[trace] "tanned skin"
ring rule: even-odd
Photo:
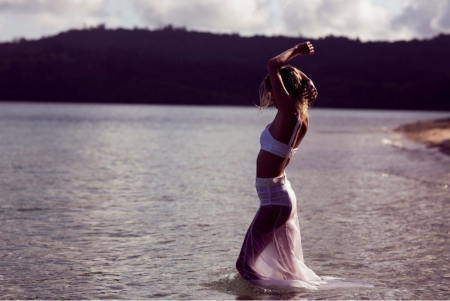
[[[289,49],[269,60],[267,66],[272,88],[272,92],[274,96],[274,105],[278,110],[274,120],[270,126],[269,130],[273,138],[283,143],[288,144],[298,119],[300,113],[296,110],[294,102],[284,86],[280,73],[281,68],[290,60],[298,56],[304,56],[314,54],[314,48],[309,41]],[[285,169],[290,162],[290,158],[283,158],[261,149],[257,158],[257,164],[256,176],[260,178],[271,178],[283,175]],[[310,79],[303,73],[301,73],[303,79],[307,85],[304,90],[303,95],[310,102],[314,101],[317,97],[317,90]],[[308,131],[308,119],[301,122],[291,146],[296,149]]]

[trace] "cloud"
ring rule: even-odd
[[[346,36],[351,38],[372,39],[382,38],[389,33],[388,25],[390,16],[390,13],[384,8],[373,5],[372,0],[323,0],[311,2],[294,1],[288,9],[283,10],[281,22],[284,22],[285,33],[294,33],[299,32],[303,35],[309,37],[322,37],[328,35]]]
[[[80,28],[86,25],[96,25],[105,21],[111,21],[110,18],[101,18],[97,16],[98,12],[102,10],[106,0],[0,0],[0,32],[2,32],[0,40],[10,40],[17,37],[36,38],[57,33],[72,28]]]
[[[60,31],[103,23],[110,27],[132,27],[136,26],[154,28],[170,24],[188,29],[223,33],[239,33],[245,37],[257,34],[272,35],[302,36],[316,38],[331,35],[345,36],[365,40],[394,40],[432,37],[440,33],[450,33],[450,0],[188,0],[28,0],[0,0],[0,41],[22,36],[35,38],[44,35],[54,34]]]
[[[206,30],[216,32],[238,32],[244,35],[265,34],[269,35],[278,34],[297,36],[301,34],[308,37],[322,37],[328,35],[337,35],[368,40],[394,40],[431,37],[442,32],[446,33],[450,32],[450,0],[312,0],[308,1],[298,0],[230,0],[226,1],[210,0],[192,0],[188,1],[170,0],[161,1],[153,0],[131,0],[142,22],[147,25],[153,27],[160,25],[172,24],[176,26],[184,26],[191,29]]]
[[[393,31],[394,30],[405,32],[408,36],[431,37],[439,33],[450,33],[450,0],[435,0],[431,1],[423,0],[403,0],[402,2],[404,6],[402,13],[393,19],[391,23]]]
[[[104,1],[102,0],[34,0],[0,0],[0,12],[20,13],[29,14],[35,15],[41,13],[57,14],[66,13],[72,11],[84,11],[82,12],[91,11],[97,9],[101,7]]]
[[[230,0],[226,1],[210,0],[192,0],[188,1],[170,0],[161,1],[153,0],[131,0],[141,21],[147,26],[154,27],[170,24],[177,26],[184,26],[190,29],[205,30],[216,32],[238,32],[244,35],[264,34],[269,35],[279,34],[293,36],[322,37],[328,35],[336,35],[367,40],[391,40],[420,38],[433,36],[441,32],[450,32],[450,0],[388,0],[384,1],[376,0],[317,0],[313,1],[293,0]]]
[[[155,27],[169,24],[196,29],[220,32],[233,32],[252,33],[265,28],[269,13],[268,6],[271,0],[229,0],[225,1],[221,0],[198,0],[190,1],[168,0],[161,1],[155,0],[133,0],[132,2],[142,22],[151,27]]]

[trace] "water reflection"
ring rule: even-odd
[[[246,230],[257,209],[258,202],[253,186],[259,133],[273,116],[273,112],[259,117],[254,109],[145,106],[32,105],[1,104],[0,115],[0,166],[1,216],[2,284],[0,291],[3,298],[80,299],[110,298],[195,299],[442,299],[449,299],[449,218],[448,193],[450,160],[442,155],[411,143],[384,129],[421,119],[442,117],[436,113],[313,110],[310,131],[287,172],[297,195],[305,261],[318,275],[343,278],[354,286],[309,292],[281,293],[262,291],[248,285],[236,276],[234,264]]]

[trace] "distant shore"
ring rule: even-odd
[[[259,102],[258,87],[267,73],[266,63],[268,58],[303,41],[301,37],[264,36],[242,37],[236,34],[220,34],[192,31],[168,25],[157,29],[138,29],[108,28],[100,26],[70,30],[36,40],[17,39],[11,42],[0,43],[0,100],[77,103],[121,103],[183,105],[214,105],[253,106]],[[443,111],[450,111],[450,90],[448,86],[450,79],[450,34],[442,34],[436,37],[424,40],[363,42],[342,37],[329,36],[324,38],[310,40],[317,49],[317,54],[306,58],[292,61],[293,66],[300,68],[310,76],[319,90],[320,97],[313,107],[320,108]],[[413,72],[406,66],[415,66]],[[423,55],[431,51],[434,55]]]
[[[395,129],[395,130],[404,134],[408,138],[414,141],[419,142],[425,144],[430,147],[436,147],[443,153],[450,156],[450,118],[445,118],[447,119],[442,119],[430,121],[424,121],[411,124],[403,125]]]

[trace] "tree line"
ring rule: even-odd
[[[103,25],[94,28],[67,31],[57,35],[36,40],[21,39],[0,44],[0,100],[93,103],[130,103],[204,105],[252,105],[258,103],[258,89],[261,81],[267,73],[266,64],[268,59],[289,48],[308,39],[278,36],[272,37],[261,36],[243,37],[236,34],[217,34],[196,32],[170,26],[155,30],[139,29],[106,29]],[[319,97],[314,107],[422,110],[450,110],[450,54],[450,35],[441,35],[432,39],[394,42],[364,42],[331,36],[320,39],[310,39],[316,50],[315,55],[293,59],[292,64],[312,78],[319,91]]]

